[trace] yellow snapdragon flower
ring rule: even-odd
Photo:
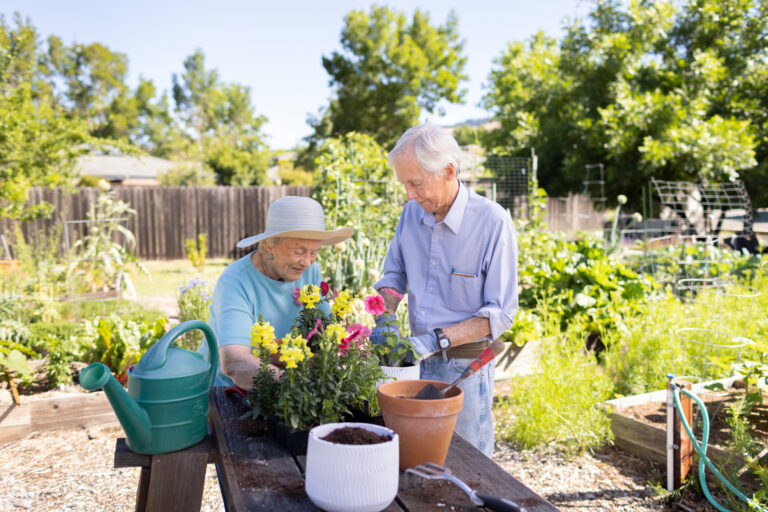
[[[331,312],[342,318],[349,314],[351,309],[350,298],[351,300],[350,293],[347,290],[341,291],[335,299],[331,307]]]
[[[326,329],[329,340],[334,340],[336,344],[340,343],[346,335],[346,329],[342,326],[338,324],[332,324],[328,325]]]
[[[261,321],[253,325],[251,332],[251,346],[255,348],[263,347],[265,349],[271,354],[277,353],[277,346],[275,338],[274,328],[267,322],[261,322]]]
[[[304,304],[307,309],[314,309],[316,301],[317,302],[321,300],[319,287],[311,284],[308,284],[303,287],[300,292],[299,301]]]

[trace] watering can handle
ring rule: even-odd
[[[218,367],[218,352],[217,341],[214,333],[208,324],[199,320],[190,320],[179,324],[169,331],[144,354],[141,359],[139,364],[142,369],[147,370],[157,369],[163,366],[166,362],[168,349],[171,343],[177,338],[186,332],[195,329],[199,329],[203,331],[208,346],[209,354],[208,358],[211,366],[210,373],[209,387],[212,386]]]

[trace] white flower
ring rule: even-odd
[[[361,259],[357,259],[353,261],[354,268],[357,272],[358,271],[362,270],[364,267],[364,261]]]
[[[597,301],[593,298],[586,295],[582,293],[580,293],[575,296],[575,300],[576,304],[584,308],[588,308],[595,305]]]
[[[335,245],[335,251],[338,252],[342,252],[345,250],[346,246],[347,245],[343,242],[341,242]]]
[[[97,183],[97,187],[100,191],[104,193],[109,191],[111,188],[111,186],[109,182],[103,179],[100,179]]]
[[[617,202],[620,204],[618,205],[623,205],[627,203],[627,198],[625,195],[621,194],[617,196]]]
[[[379,272],[375,269],[369,269],[368,274],[369,277],[371,281],[378,281],[378,280],[380,276]]]
[[[643,221],[643,216],[639,212],[635,212],[633,215],[633,218],[634,222],[639,223]]]
[[[366,238],[362,238],[360,241],[361,245],[365,247],[369,247],[370,245],[370,241]]]

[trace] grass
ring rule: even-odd
[[[186,258],[176,260],[149,260],[141,262],[149,271],[150,277],[136,270],[132,270],[132,279],[138,295],[143,296],[176,295],[179,286],[186,284],[190,279],[197,278],[207,281],[213,285],[227,265],[232,261],[228,259],[208,259],[201,273]]]

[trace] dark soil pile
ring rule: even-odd
[[[361,445],[378,444],[390,441],[392,438],[389,434],[380,435],[363,428],[355,427],[344,427],[335,430],[321,439],[330,442],[338,444]]]
[[[710,434],[709,443],[717,446],[726,447],[732,440],[732,430],[727,420],[732,416],[731,410],[746,395],[742,385],[719,392],[708,392],[695,393],[706,407],[710,420]],[[650,402],[621,409],[619,413],[662,428],[666,428],[666,418],[667,410],[665,402]],[[763,445],[768,444],[768,394],[762,391],[762,401],[754,406],[749,415],[745,417],[750,424],[749,433],[757,442]],[[695,436],[700,439],[702,429],[701,412],[694,401],[693,408],[693,431]]]

